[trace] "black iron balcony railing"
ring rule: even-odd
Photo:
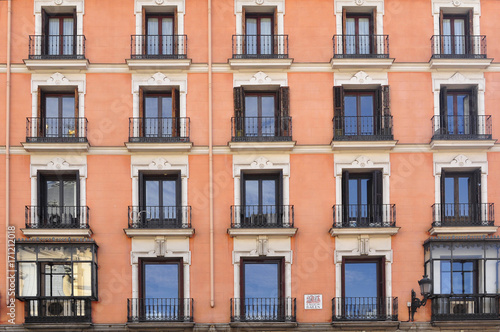
[[[288,35],[232,35],[232,47],[233,59],[284,59],[288,58]]]
[[[27,117],[26,134],[26,142],[51,143],[83,143],[87,142],[87,119],[83,117]]]
[[[433,220],[433,227],[478,226],[494,226],[494,203],[444,203],[442,204],[432,204]]]
[[[486,36],[482,35],[435,35],[431,37],[432,57],[434,59],[448,59],[452,58],[463,59],[481,59],[486,58]]]
[[[193,322],[193,299],[189,298],[180,299],[178,298],[136,298],[132,299],[127,299],[127,314],[128,322],[146,322],[150,321],[165,322]]]
[[[36,298],[25,298],[25,323],[92,323],[91,310],[91,299],[87,298],[69,297],[40,297]]]
[[[231,206],[231,228],[294,228],[294,205],[242,205],[234,206]]]
[[[388,35],[376,35],[371,34],[367,35],[333,35],[334,51],[334,58],[389,58],[389,39]]]
[[[259,142],[282,141],[292,141],[292,121],[291,117],[231,117],[232,142]]]
[[[497,294],[474,294],[470,295],[462,294],[447,295],[439,294],[431,297],[432,301],[432,310],[431,321],[456,321],[479,320],[496,320],[500,318],[499,311],[499,302],[500,296]]]
[[[129,142],[155,143],[190,142],[190,118],[186,117],[179,117],[145,118],[140,117],[136,118],[129,118]]]
[[[365,320],[371,320],[398,321],[398,298],[385,297],[346,297],[344,298],[341,297],[332,299],[332,321]]]
[[[131,35],[131,59],[187,59],[187,35]]]
[[[25,206],[25,218],[26,228],[33,229],[37,228],[42,229],[50,229],[71,228],[76,229],[85,228],[89,228],[90,210],[88,206]]]
[[[191,228],[191,206],[128,206],[128,216],[129,220],[128,223],[129,228],[138,229],[186,229]]]
[[[256,321],[279,322],[296,322],[296,298],[247,298],[243,299],[237,298],[233,298],[230,300],[231,308],[231,322],[245,322]]]
[[[29,35],[29,59],[35,60],[48,59],[85,59],[85,35]]]
[[[396,208],[394,204],[347,204],[342,205],[333,205],[333,227],[336,228],[356,227],[360,228],[369,227],[396,227]]]
[[[436,115],[431,118],[432,124],[432,140],[473,140],[492,139],[492,122],[491,115],[477,115],[469,116],[447,115]]]
[[[334,135],[333,140],[340,141],[370,141],[393,140],[393,116],[337,116],[333,118],[334,130]]]

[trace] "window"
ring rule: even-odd
[[[424,243],[425,263],[426,274],[430,276],[433,284],[432,293],[432,320],[472,319],[490,319],[498,316],[498,296],[500,292],[499,284],[500,246],[497,239],[489,238],[484,238],[484,241],[463,238],[452,241],[441,238],[431,238]]]
[[[467,14],[447,14],[442,11],[440,13],[440,28],[442,36],[442,49],[444,54],[451,55],[457,55],[470,54],[472,51],[472,45],[473,41],[472,30],[473,22],[472,24],[473,14],[471,9]]]
[[[94,243],[44,243],[22,242],[16,244],[16,265],[18,273],[16,277],[17,287],[16,286],[17,297],[26,302],[26,323],[33,322],[61,322],[61,318],[66,322],[90,322],[91,318],[90,301],[97,300],[97,261],[96,257],[97,247]]]
[[[343,227],[358,227],[381,226],[385,213],[382,198],[382,173],[379,169],[369,173],[354,173],[347,170],[342,171],[342,187]]]
[[[46,9],[42,10],[42,27],[43,39],[42,43],[45,55],[50,56],[63,56],[70,57],[77,54],[76,17],[76,7],[73,11],[65,13],[54,13],[50,12]]]
[[[390,115],[389,92],[389,86],[382,86],[375,90],[347,90],[340,86],[334,87],[334,130],[334,140],[348,140],[357,139],[367,140],[372,139],[376,140],[383,139],[392,139],[392,116]]]
[[[135,125],[138,125],[140,136],[149,141],[168,141],[174,139],[180,138],[185,130],[185,122],[180,118],[179,95],[179,90],[173,87],[170,92],[149,90],[145,91],[140,87],[139,96],[140,100],[139,115],[140,117]]]
[[[285,320],[285,307],[287,304],[284,297],[284,259],[251,259],[241,258],[240,269],[241,274],[240,281],[241,284],[240,307],[241,320],[252,321],[281,321]]]
[[[140,290],[139,309],[140,315],[138,320],[171,321],[183,320],[185,302],[183,292],[183,263],[182,258],[166,260],[164,259],[140,259],[142,285]]]
[[[385,275],[384,270],[385,262],[384,258],[372,258],[368,259],[352,258],[344,258],[342,266],[343,287],[342,294],[342,298],[336,300],[336,304],[341,308],[337,308],[345,319],[353,320],[376,319],[386,319],[388,313],[386,311],[385,286]]]
[[[482,224],[482,210],[483,210],[481,202],[481,169],[469,172],[457,172],[447,171],[443,169],[441,172],[441,201],[442,205],[441,210],[442,224],[448,226],[470,226]]]
[[[274,141],[291,140],[291,119],[289,116],[289,91],[288,87],[282,87],[277,91],[268,91],[264,92],[258,91],[247,91],[241,87],[234,87],[234,98],[235,116],[233,119],[233,141]]]
[[[345,54],[371,54],[373,46],[372,44],[373,32],[373,23],[371,14],[356,14],[346,13],[344,20],[345,24],[344,28],[345,42]]]
[[[79,177],[78,172],[74,173],[38,173],[38,196],[39,204],[37,213],[38,215],[38,227],[49,228],[80,228],[80,218],[85,211],[80,207],[79,186]]]
[[[249,14],[251,13],[247,14],[246,13],[245,22],[246,39],[245,44],[246,54],[250,55],[255,54],[265,55],[266,54],[273,54],[274,34],[273,14]]]
[[[483,117],[478,116],[477,96],[478,96],[478,86],[465,90],[454,90],[450,89],[443,85],[440,90],[440,134],[445,135],[449,135],[467,137],[473,137],[479,133],[478,127],[483,127],[481,122],[484,122]]]
[[[171,174],[146,174],[140,173],[140,189],[139,187],[140,203],[139,211],[140,219],[140,227],[147,228],[181,228],[186,217],[187,209],[181,206],[181,182],[179,173]]]
[[[150,13],[145,16],[146,20],[145,24],[146,40],[146,51],[148,55],[171,55],[175,54],[176,42],[174,32],[176,30],[175,25],[175,14],[170,14]]]

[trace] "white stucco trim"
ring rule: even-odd
[[[233,75],[233,87],[241,87],[239,86],[256,88],[259,87],[265,88],[280,87],[287,86],[288,85],[286,72],[273,72],[265,73],[262,71],[255,72],[257,73],[235,72]]]
[[[476,35],[480,35],[480,24],[481,8],[479,0],[432,0],[432,11],[434,26],[434,35],[440,35],[440,12],[442,8],[446,12],[452,13],[459,12],[464,13],[470,9],[474,10],[473,11],[473,21],[472,34]]]
[[[335,0],[336,31],[336,34],[343,35],[343,8],[351,9],[354,11],[362,11],[364,6],[365,7],[371,8],[376,7],[376,27],[375,34],[379,35],[383,35],[383,27],[384,5],[384,0]]]
[[[278,20],[277,25],[278,31],[274,34],[284,34],[284,26],[285,4],[285,0],[235,0],[234,5],[236,20],[236,34],[242,34],[242,29],[244,17],[243,16],[243,7],[253,9],[251,8],[275,7],[277,11],[277,18]]]
[[[144,18],[142,13],[143,7],[153,7],[165,9],[166,12],[175,7],[177,8],[177,17],[175,17],[175,24],[177,24],[177,33],[180,35],[184,34],[184,24],[185,4],[185,0],[135,0],[134,7],[134,11],[136,18],[136,28],[135,30],[137,35],[142,35],[143,33],[142,29],[143,25],[142,23]]]
[[[37,74],[32,74],[31,79],[32,108],[32,117],[37,117],[38,103],[38,88],[49,87],[61,87],[61,89],[68,87],[77,86],[79,98],[78,101],[79,109],[78,111],[79,117],[84,117],[85,104],[86,84],[86,74],[63,74],[56,72],[57,73]]]
[[[343,72],[335,73],[334,78],[334,86],[344,86],[348,88],[356,88],[367,89],[374,88],[381,85],[389,85],[387,72],[372,72],[359,71],[355,72]]]
[[[76,7],[76,20],[77,28],[76,35],[83,35],[83,26],[84,4],[84,0],[34,0],[35,29],[35,35],[42,35],[42,7],[56,7],[53,9],[61,8],[61,10],[65,7]]]
[[[79,204],[81,206],[86,206],[86,189],[87,167],[87,160],[86,155],[78,154],[72,154],[67,156],[63,156],[55,154],[50,154],[46,155],[30,155],[30,169],[31,191],[31,205],[35,206],[39,205],[38,198],[38,171],[57,172],[66,172],[70,171],[79,172],[79,195],[80,199]],[[81,218],[82,225],[86,225],[87,221],[83,218]],[[34,214],[31,219],[36,222],[37,218]],[[36,210],[32,212],[36,214]]]

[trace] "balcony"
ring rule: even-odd
[[[332,322],[341,321],[398,321],[398,297],[393,298],[389,297],[385,298],[381,297],[341,297],[332,299]]]
[[[167,235],[192,236],[195,230],[191,228],[191,206],[128,206],[128,229],[125,229],[125,233],[129,236],[144,235]]]
[[[492,140],[492,122],[491,115],[476,115],[472,116],[468,115],[443,115],[436,115],[431,118],[432,126],[432,134],[431,148],[456,148],[457,146],[473,148],[488,148],[494,146],[494,140]]]
[[[389,68],[395,60],[389,58],[389,35],[371,35],[333,35],[333,57],[331,61],[332,68],[367,68]]]
[[[89,147],[87,136],[87,119],[83,117],[28,117],[26,127],[26,142],[22,144],[27,151],[87,151]]]
[[[400,230],[396,226],[396,208],[394,204],[345,204],[343,205],[333,205],[333,225],[330,232],[333,237],[340,234],[383,234],[394,235]]]
[[[495,294],[488,295],[486,294],[477,294],[465,295],[459,294],[447,295],[440,294],[432,296],[432,310],[431,321],[456,321],[479,320],[496,320],[500,318],[499,311],[499,295]]]
[[[230,300],[231,308],[231,322],[287,322],[291,323],[296,322],[296,298],[247,298],[243,299],[237,298],[233,298]]]
[[[288,35],[232,35],[232,59],[229,59],[230,66],[234,69],[239,69],[244,68],[248,69],[277,68],[289,68],[293,60],[288,57]]]
[[[184,117],[175,117],[149,118],[138,117],[136,118],[129,118],[129,139],[125,146],[131,151],[189,151],[192,146],[190,139],[190,118]]]
[[[333,149],[342,149],[347,148],[356,149],[360,148],[364,149],[371,148],[393,148],[397,142],[393,140],[393,116],[337,116],[333,118],[333,126],[334,136],[331,144]]]
[[[294,226],[294,205],[233,205],[231,208],[231,228],[227,231],[231,236],[242,235],[273,235],[278,234],[292,236],[298,231]]]
[[[88,69],[89,62],[85,57],[85,45],[86,39],[84,35],[29,35],[29,57],[24,61],[29,70],[46,69],[52,69],[56,70],[65,69],[70,69],[83,70]]]
[[[67,297],[41,297],[37,298],[29,298],[25,299],[25,323],[92,323],[91,310],[91,301],[89,298]]]
[[[292,148],[296,145],[292,140],[292,121],[291,117],[231,117],[231,141],[228,145],[233,149],[253,149],[287,150]]]
[[[432,68],[474,68],[478,69],[485,68],[491,64],[492,59],[487,59],[486,50],[486,36],[482,35],[433,35],[431,39],[432,56],[430,62]]]
[[[191,60],[187,58],[187,35],[131,35],[131,59],[126,59],[130,69],[187,69],[191,64]]]
[[[24,234],[29,237],[40,236],[53,236],[58,235],[63,236],[85,236],[89,237],[92,233],[89,227],[90,211],[89,206],[25,206],[25,224],[26,228],[22,230]]]
[[[433,221],[430,233],[435,234],[462,233],[466,234],[481,233],[495,233],[498,227],[494,226],[494,203],[477,203],[473,204],[465,203],[445,203],[443,204],[432,204]]]
[[[127,318],[128,322],[193,322],[193,299],[189,298],[182,299],[176,298],[152,298],[140,299],[136,298],[134,299],[127,299]]]

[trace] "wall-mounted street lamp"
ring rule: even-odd
[[[421,306],[425,306],[428,299],[431,293],[432,285],[432,281],[425,275],[422,279],[418,281],[420,287],[420,291],[423,298],[422,300],[416,297],[416,293],[412,288],[411,294],[410,315],[410,319],[413,323],[414,319],[414,314],[416,313],[417,309],[421,307]]]

